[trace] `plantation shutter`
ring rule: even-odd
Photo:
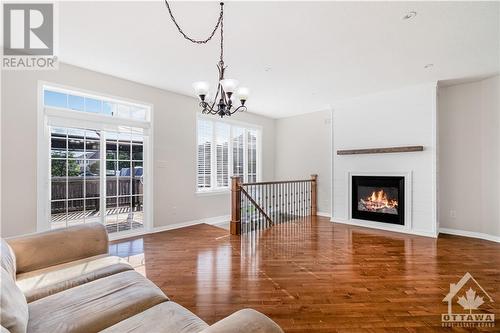
[[[213,135],[214,131],[213,128],[213,124],[211,121],[199,119],[197,124],[198,128],[197,129],[198,140],[197,144],[198,146],[197,169],[197,188],[210,188],[212,184],[211,182],[212,166],[211,168],[212,158],[212,147]]]
[[[251,127],[249,128],[227,122],[203,118],[199,116],[197,124],[197,188],[201,191],[213,189],[215,190],[228,188],[230,184],[230,176],[240,176],[243,182],[257,182],[259,178],[259,163],[258,159],[260,146],[260,131]]]
[[[247,130],[247,182],[257,182],[257,132],[253,130]]]
[[[245,129],[240,127],[233,127],[232,132],[232,150],[233,166],[232,175],[237,176],[244,177],[244,147]]]
[[[216,187],[227,187],[229,184],[229,151],[230,129],[230,125],[220,122],[215,123],[215,135],[216,173]]]

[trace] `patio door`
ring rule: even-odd
[[[50,228],[52,229],[92,222],[103,222],[109,234],[128,233],[144,228],[144,202],[145,186],[144,157],[145,137],[142,129],[122,126],[114,130],[108,130],[88,127],[84,128],[55,126],[49,126],[50,141]]]

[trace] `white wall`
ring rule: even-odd
[[[153,104],[154,110],[154,190],[154,226],[158,227],[207,218],[228,215],[230,209],[229,194],[202,196],[195,194],[196,154],[196,141],[195,132],[196,116],[199,111],[196,99],[125,80],[72,66],[61,64],[60,69],[56,71],[2,71],[1,104],[2,108],[1,121],[2,150],[1,155],[2,188],[1,203],[2,233],[4,237],[32,232],[36,231],[37,201],[37,169],[37,81],[41,80],[102,93],[142,101]],[[237,120],[257,124],[263,126],[262,180],[274,180],[274,120],[248,113],[238,113]],[[165,162],[166,168],[159,168],[160,161]]]
[[[439,212],[440,227],[492,235],[500,237],[500,77],[496,76],[482,81],[439,88],[438,106],[439,134]]]
[[[332,125],[333,131],[333,221],[348,223],[356,223],[350,219],[348,172],[371,172],[375,173],[396,172],[412,172],[413,182],[411,228],[408,232],[425,235],[435,236],[437,231],[436,204],[436,83],[408,87],[398,90],[372,94],[345,101],[334,106]],[[424,145],[424,152],[356,155],[336,155],[338,149],[349,149],[379,147],[406,146],[407,145]],[[371,223],[362,222],[367,225],[382,227],[390,225],[375,222]],[[392,228],[398,229],[399,225]]]
[[[331,116],[331,111],[328,110],[292,117],[276,119],[276,147],[275,174],[280,180],[285,179],[301,179],[308,178],[312,174],[318,174],[318,212],[327,214],[331,214]]]

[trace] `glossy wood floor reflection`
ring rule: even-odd
[[[229,236],[227,230],[207,225],[199,225],[145,236],[141,238],[111,245],[111,251],[122,256],[131,255],[135,257],[144,251],[143,266],[138,268],[173,300],[188,308],[210,324],[242,308],[249,307],[264,313],[273,319],[287,332],[406,332],[451,331],[441,327],[441,314],[447,312],[447,306],[442,301],[449,290],[450,283],[457,283],[466,272],[470,272],[497,303],[486,302],[480,308],[500,318],[500,244],[470,238],[443,235],[436,239],[373,230],[330,223],[327,218],[319,218],[280,225],[264,231],[239,237]],[[496,327],[482,330],[500,331],[500,323],[497,318]],[[454,328],[453,331],[470,332],[470,328]]]

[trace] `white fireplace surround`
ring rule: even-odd
[[[337,222],[374,228],[398,232],[411,233],[412,227],[412,170],[404,172],[399,171],[389,172],[391,171],[383,172],[348,172],[346,177],[347,181],[346,188],[348,188],[346,210],[345,214],[348,218],[348,220],[334,220]],[[389,224],[382,222],[363,220],[352,218],[352,176],[385,176],[404,177],[405,199],[404,205],[405,209],[404,214],[404,225]]]
[[[437,217],[437,128],[436,82],[367,95],[337,103],[332,109],[332,222],[341,223],[437,238],[439,228]],[[352,176],[402,176],[405,180],[405,225],[400,225],[352,218]],[[337,150],[410,146],[419,145],[424,147],[423,151],[409,152],[361,154],[351,155],[337,155]]]

